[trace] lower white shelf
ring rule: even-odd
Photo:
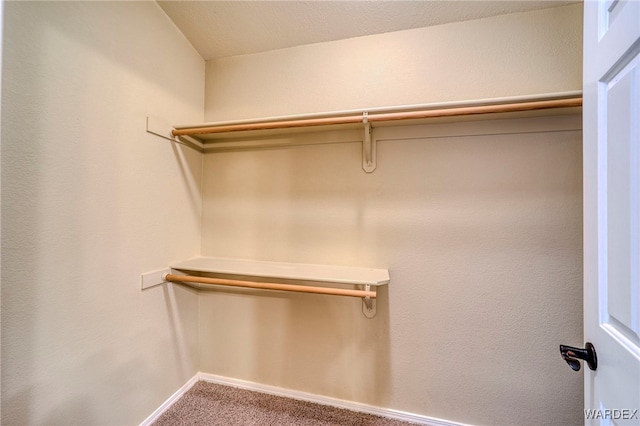
[[[388,269],[383,269],[307,264],[261,261],[238,259],[207,257],[197,257],[188,260],[171,263],[170,267],[175,270],[211,273],[229,275],[250,276],[268,278],[345,284],[378,286],[388,284],[390,280]]]
[[[390,284],[389,271],[384,269],[275,262],[238,259],[204,257],[199,257],[172,263],[169,269],[159,270],[142,275],[142,290],[166,282],[180,283],[206,290],[210,286],[228,286],[261,289],[357,297],[362,298],[363,312],[369,319],[376,315],[377,286]],[[251,281],[234,277],[256,277],[260,279],[285,280],[286,283]],[[355,286],[356,288],[331,287],[331,284]],[[325,286],[312,286],[309,282],[323,283]]]

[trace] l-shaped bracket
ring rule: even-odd
[[[201,152],[205,152],[205,146],[203,142],[191,136],[174,136],[171,131],[172,127],[165,121],[156,117],[148,116],[146,123],[146,131],[160,137],[189,147]],[[373,129],[368,118],[368,112],[363,112],[362,121],[364,128],[364,135],[362,149],[362,168],[367,173],[371,173],[377,168],[377,146],[375,138],[373,136]]]

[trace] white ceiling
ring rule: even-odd
[[[479,0],[464,1],[460,0],[332,1],[319,0],[311,1],[157,1],[160,6],[174,22],[205,60],[260,52],[295,46],[428,26],[559,6],[577,2],[573,1],[540,0],[536,1],[522,0],[499,1]]]

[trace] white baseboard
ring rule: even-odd
[[[184,385],[177,391],[172,395],[159,407],[140,424],[140,426],[149,426],[153,423],[172,405],[178,400],[192,387],[200,380],[199,373],[194,376]]]
[[[197,382],[202,381],[214,383],[288,398],[341,408],[362,413],[371,414],[393,419],[429,426],[467,426],[464,424],[450,421],[416,414],[344,400],[293,390],[237,379],[199,372],[146,419],[140,426],[149,426],[165,411]]]

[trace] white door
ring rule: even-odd
[[[583,120],[584,148],[584,341],[593,343],[597,356],[597,368],[594,372],[585,365],[585,424],[640,425],[640,320],[640,39],[640,0],[612,0],[604,1],[586,0],[584,22],[584,95]]]

